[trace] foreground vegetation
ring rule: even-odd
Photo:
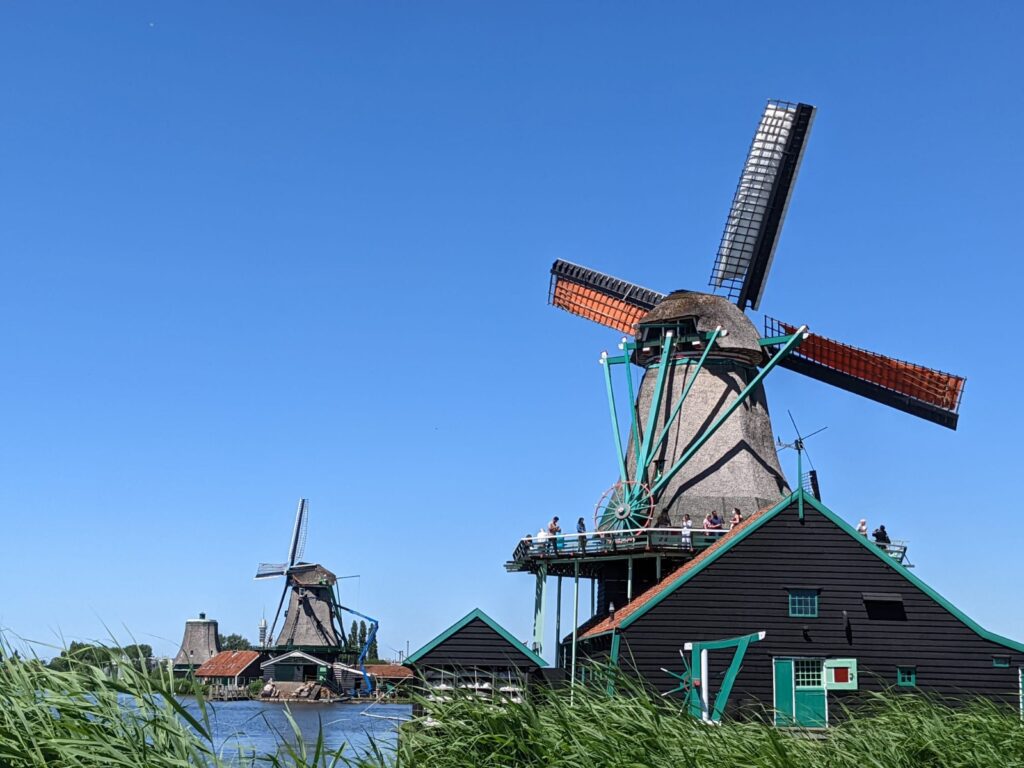
[[[680,713],[679,705],[635,690],[611,698],[598,688],[543,693],[523,704],[499,707],[467,697],[441,705],[430,718],[405,724],[397,752],[374,745],[369,755],[355,756],[349,750],[326,751],[322,739],[307,745],[295,727],[277,754],[257,758],[238,754],[217,754],[211,739],[208,712],[199,696],[198,711],[188,711],[170,695],[172,680],[143,674],[136,664],[126,663],[114,680],[94,664],[69,664],[67,669],[54,669],[34,660],[8,658],[0,658],[0,765],[17,768],[121,766],[135,768],[250,766],[378,768],[490,768],[676,767],[823,768],[966,768],[973,766],[1024,768],[1024,727],[1016,711],[982,702],[954,711],[915,696],[878,696],[857,717],[829,730],[827,738],[814,739],[749,722],[707,727]]]
[[[267,766],[271,768],[307,768],[350,765],[345,749],[330,753],[319,738],[313,745],[304,742],[295,724],[277,754],[257,757],[237,752],[218,754],[212,741],[209,712],[201,696],[196,696],[198,710],[189,711],[172,696],[175,681],[166,673],[145,673],[136,659],[118,665],[116,676],[97,664],[68,655],[68,663],[58,670],[35,659],[21,659],[7,652],[0,639],[0,765],[4,768],[179,768],[220,768],[228,766]],[[376,754],[376,764],[383,764],[384,755]]]
[[[755,723],[731,723],[719,727],[707,726],[681,713],[678,705],[637,691],[609,698],[601,689],[577,690],[571,701],[566,691],[556,691],[519,706],[489,707],[470,700],[453,701],[436,714],[436,723],[428,727],[413,723],[403,729],[397,764],[413,768],[444,768],[455,766],[546,768],[643,768],[731,768],[738,765],[748,768],[964,768],[978,766],[1005,768],[1024,766],[1024,726],[1017,711],[981,701],[956,711],[918,696],[890,695],[872,697],[857,717],[830,729],[826,738],[813,738]]]

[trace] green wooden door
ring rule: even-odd
[[[794,678],[793,659],[778,659],[774,660],[774,694],[775,726],[786,727],[796,725],[795,716]]]
[[[823,661],[819,659],[802,659],[776,658],[774,662],[776,726],[825,727],[827,723],[827,716],[823,670]]]
[[[795,717],[797,725],[807,727],[825,727],[827,723],[825,694],[823,670],[823,661],[819,659],[794,659]]]

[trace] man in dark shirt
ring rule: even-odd
[[[880,525],[873,533],[872,535],[877,546],[881,549],[885,550],[890,543],[890,539],[884,525]]]

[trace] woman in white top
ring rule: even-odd
[[[861,519],[858,524],[856,529],[859,534],[867,538],[868,532],[868,528],[867,524],[866,519]]]

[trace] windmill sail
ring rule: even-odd
[[[289,567],[294,566],[303,555],[306,538],[307,523],[308,517],[308,500],[304,498],[299,501],[296,513],[292,539],[289,550]]]
[[[549,292],[549,304],[627,334],[634,335],[636,323],[661,301],[665,295],[569,262],[558,260],[552,265]]]
[[[964,378],[858,348],[811,333],[780,365],[826,383],[955,430],[958,422],[958,410],[965,383]],[[765,321],[765,337],[776,337],[793,333],[796,327],[766,316]]]
[[[814,106],[778,101],[769,101],[764,111],[747,157],[727,220],[710,281],[712,287],[726,290],[727,296],[742,308],[758,309],[815,111]]]

